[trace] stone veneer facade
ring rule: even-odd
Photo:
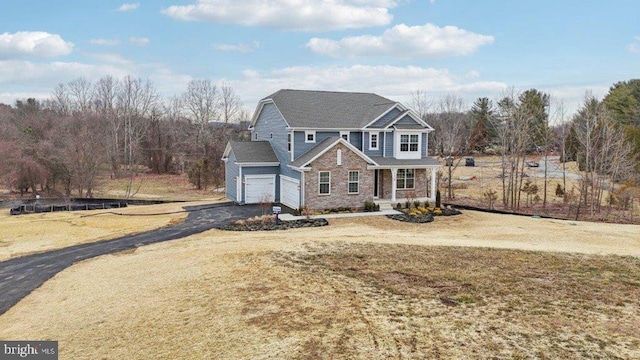
[[[343,144],[337,144],[310,164],[311,170],[304,173],[305,205],[311,210],[321,210],[342,207],[363,208],[365,200],[373,200],[374,178],[374,171],[367,169],[367,162]],[[320,195],[318,183],[320,171],[331,171],[330,186],[330,195]],[[348,194],[348,171],[359,171],[359,190],[358,194]],[[337,165],[337,156],[338,150],[341,150],[341,165]]]
[[[414,176],[414,189],[397,189],[396,196],[397,199],[401,199],[406,198],[408,194],[414,195],[417,198],[427,197],[427,187],[428,183],[427,176],[427,169],[415,169]],[[383,190],[380,199],[391,199],[392,185],[392,177],[391,170],[385,169],[382,174],[383,180]]]

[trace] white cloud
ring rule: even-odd
[[[124,4],[123,4],[114,11],[119,12],[128,12],[136,10],[139,6],[141,4],[137,3],[126,3]]]
[[[491,36],[478,34],[452,26],[439,27],[430,23],[420,26],[408,26],[402,23],[386,30],[381,36],[365,35],[344,38],[340,40],[334,40],[323,38],[312,38],[305,46],[317,53],[338,57],[343,56],[349,57],[360,56],[386,56],[402,58],[416,58],[452,56],[462,56],[471,54],[483,45],[492,43],[495,39]]]
[[[150,40],[146,37],[130,37],[129,40],[129,42],[135,45],[141,46],[145,46],[149,44],[150,42]]]
[[[12,34],[7,32],[0,34],[0,59],[5,58],[13,58],[25,56],[46,57],[52,57],[66,55],[73,51],[74,44],[63,40],[58,34],[52,34],[45,32],[17,32]]]
[[[117,55],[109,54],[82,54],[92,59],[97,59],[102,63],[94,64],[75,62],[57,62],[41,63],[28,61],[14,60],[0,61],[0,84],[3,91],[0,95],[0,103],[13,104],[16,99],[35,97],[40,99],[47,98],[58,83],[65,83],[80,77],[84,77],[94,82],[104,76],[110,75],[119,79],[127,75],[134,77],[149,78],[162,96],[167,97],[177,94],[185,90],[187,84],[192,78],[188,75],[174,73],[162,64],[135,64]]]
[[[89,43],[94,45],[111,46],[119,45],[120,43],[121,42],[117,39],[91,39],[89,42]]]
[[[259,42],[255,41],[254,40],[253,44],[214,44],[213,47],[215,50],[225,52],[231,52],[250,53],[259,47]]]
[[[279,29],[310,31],[324,31],[340,29],[350,29],[374,26],[381,26],[389,24],[394,17],[388,11],[397,5],[397,1],[385,0],[277,0],[270,1],[258,0],[196,0],[196,3],[188,5],[174,5],[162,10],[162,13],[178,20],[238,24],[248,26],[260,26]]]
[[[474,79],[470,81],[465,74],[459,76],[453,75],[446,69],[440,69],[411,66],[376,66],[354,65],[346,67],[335,66],[325,67],[317,67],[301,66],[279,69],[264,73],[251,69],[244,71],[241,79],[232,83],[246,104],[253,106],[266,95],[283,88],[343,91],[356,91],[373,92],[402,102],[409,105],[411,98],[411,92],[419,89],[436,98],[448,93],[461,94],[470,105],[478,96],[497,96],[508,87],[505,83],[494,81],[481,81]]]
[[[88,57],[96,60],[103,63],[115,64],[128,66],[133,64],[133,63],[120,54],[106,53],[85,53],[84,55]]]
[[[628,44],[627,49],[629,52],[634,53],[640,53],[640,45],[639,45],[635,43],[631,43],[633,44]]]

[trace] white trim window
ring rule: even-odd
[[[316,141],[316,132],[314,131],[305,131],[305,143],[315,143]]]
[[[348,194],[358,194],[359,192],[359,171],[349,171],[348,174],[348,184],[347,182],[348,190]]]
[[[369,135],[369,149],[372,150],[378,150],[379,148],[379,133],[375,132],[370,132]]]
[[[331,189],[331,172],[329,171],[320,171],[318,177],[318,194],[321,195],[330,195]]]
[[[420,159],[421,155],[421,134],[414,132],[406,132],[402,133],[396,133],[395,157],[399,159]]]
[[[419,134],[401,134],[400,137],[400,151],[403,152],[415,152],[419,151]]]
[[[256,132],[254,132],[254,141],[257,141],[258,139],[258,133]]]
[[[348,131],[340,131],[340,137],[341,137],[348,142],[350,141],[350,132]]]
[[[291,133],[287,133],[287,151],[290,152],[292,151],[292,135]]]
[[[415,189],[415,169],[398,169],[397,173],[396,188],[399,189]]]

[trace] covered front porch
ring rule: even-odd
[[[393,167],[373,167],[374,173],[374,192],[373,197],[375,201],[381,204],[393,204],[410,200],[428,201],[434,204],[436,195],[436,176],[437,166],[424,166],[420,167],[409,168]]]

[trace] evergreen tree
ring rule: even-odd
[[[475,123],[471,132],[470,144],[476,151],[481,151],[495,139],[497,135],[494,123],[493,122],[494,110],[492,101],[485,97],[476,99],[470,111],[470,114]]]

